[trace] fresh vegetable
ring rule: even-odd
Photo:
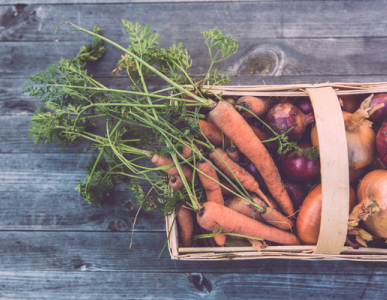
[[[311,191],[305,199],[301,206],[297,219],[296,223],[297,235],[300,240],[302,244],[309,245],[314,245],[317,243],[319,235],[321,219],[322,199],[322,188],[321,183]],[[356,202],[356,196],[355,192],[352,187],[350,187],[349,208],[350,213]],[[342,199],[337,199],[338,202]]]
[[[264,194],[267,194],[269,192],[265,182],[263,178],[255,166],[252,162],[248,162],[245,168],[254,178],[257,182],[260,188]]]
[[[232,146],[231,146],[227,148],[226,151],[227,154],[233,162],[238,163],[239,163],[239,152],[237,148],[238,147]]]
[[[180,176],[176,175],[172,175],[169,181],[169,184],[171,188],[175,191],[182,188],[183,186],[183,182]]]
[[[207,122],[203,120],[200,120],[200,126],[203,133],[209,141],[213,144],[217,146],[221,146],[223,142],[223,138],[221,130],[214,124]],[[229,139],[227,142],[227,146],[230,146],[230,142]]]
[[[359,95],[350,94],[346,95],[340,95],[337,97],[341,100],[342,106],[342,110],[349,113],[353,113],[357,110],[359,109],[361,103],[364,99],[363,95]]]
[[[199,161],[196,165],[199,172],[198,173],[199,178],[203,186],[204,190],[206,194],[207,201],[215,202],[221,205],[224,205],[224,201],[220,186],[218,177],[214,168],[207,162],[203,161]]]
[[[299,245],[300,243],[297,237],[290,233],[268,225],[266,225],[250,218],[236,212],[226,207],[213,202],[204,203],[201,211],[197,215],[197,219],[200,226],[210,231],[219,231],[219,224],[224,232],[235,233],[247,236],[259,238],[266,240],[275,242],[284,245]]]
[[[372,95],[363,101],[359,109],[353,114],[343,112],[343,116],[345,125],[348,151],[349,169],[353,170],[365,167],[371,164],[375,156],[375,141],[376,137],[374,132],[371,127],[372,123],[366,119],[385,104],[380,104],[374,107],[370,107],[369,104],[373,95]],[[317,128],[313,127],[311,134],[312,146],[318,146]]]
[[[349,216],[349,220],[348,224],[351,226],[358,226],[359,221],[362,220],[372,233],[372,234],[382,238],[387,238],[387,209],[386,211],[387,203],[387,170],[374,170],[364,176],[359,185],[357,191],[357,201],[358,203]]]
[[[177,220],[179,225],[180,231],[180,235],[183,247],[190,247],[191,245],[191,241],[193,233],[193,219],[191,213],[191,211],[183,206],[181,206],[177,214]]]
[[[173,166],[169,168],[163,169],[163,171],[171,175],[179,176],[179,171],[177,167],[172,165],[176,165],[175,164],[174,161],[170,158],[165,157],[159,154],[152,154],[147,151],[143,151],[151,160],[157,167],[164,167],[169,165]],[[185,177],[189,180],[191,180],[193,174],[192,169],[185,165],[181,165],[182,171]]]
[[[293,215],[294,211],[293,205],[283,185],[282,185],[280,176],[276,167],[270,155],[266,149],[243,118],[232,106],[225,102],[220,102],[215,106],[214,104],[210,113],[213,121],[238,148],[257,168],[261,174],[271,194],[286,215]],[[234,126],[229,126],[229,124],[234,124]],[[261,198],[261,194],[257,193],[260,196]]]
[[[228,177],[233,180],[238,179],[243,187],[252,192],[254,192],[260,196],[267,204],[270,208],[271,205],[264,194],[260,189],[258,184],[252,176],[244,169],[237,164],[232,161],[228,156],[226,152],[225,152],[220,148],[216,148],[216,150],[210,153],[209,156],[216,166]]]
[[[240,98],[239,98],[236,104],[240,106],[244,107],[259,117],[265,116],[268,111],[270,108],[271,104],[268,98],[258,97],[248,96],[244,96]],[[254,116],[249,113],[244,111],[241,115],[245,118],[251,118]]]
[[[385,104],[381,108],[374,112],[368,119],[372,122],[379,124],[383,123],[387,116],[387,94],[385,93],[381,93],[373,96],[369,104],[370,107],[374,107],[379,105],[381,104]]]
[[[312,149],[311,145],[303,143],[298,146],[301,151],[296,151],[282,155],[280,159],[281,163],[281,168],[286,176],[290,179],[297,182],[304,182],[316,179],[320,174],[320,161],[319,156],[317,153],[317,149]]]
[[[265,119],[265,123],[270,126],[273,130],[279,134],[287,133],[289,141],[296,141],[300,139],[304,132],[308,124],[314,123],[314,117],[313,113],[305,115],[301,110],[294,105],[290,103],[279,103],[270,109]]]
[[[298,210],[302,204],[308,194],[310,188],[308,184],[306,183],[294,182],[284,177],[283,182],[283,183],[288,193],[291,200],[292,200],[294,207],[295,210]]]
[[[387,164],[387,122],[385,121],[384,121],[381,126],[376,136],[376,147],[378,156],[382,164]]]
[[[299,97],[294,101],[294,105],[300,109],[305,115],[312,114],[314,114],[313,107],[310,99],[308,98],[310,97]]]

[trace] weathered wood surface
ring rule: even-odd
[[[67,20],[89,29],[94,25],[100,25],[105,36],[127,46],[127,36],[120,24],[120,18],[152,25],[152,30],[160,33],[160,47],[166,47],[181,41],[189,50],[194,62],[191,73],[198,78],[204,75],[208,63],[206,46],[199,32],[216,26],[240,41],[240,52],[224,63],[219,64],[218,70],[231,76],[232,84],[273,84],[339,82],[367,82],[386,81],[387,45],[385,10],[387,1],[213,1],[209,3],[188,0],[158,2],[143,0],[123,4],[121,0],[26,0],[21,2],[32,5],[13,5],[17,1],[3,0],[0,4],[0,299],[119,299],[156,298],[160,299],[233,298],[298,299],[302,298],[375,299],[386,298],[386,263],[375,262],[273,260],[213,262],[170,261],[168,250],[157,260],[166,238],[164,220],[157,212],[148,213],[141,211],[136,222],[133,244],[129,251],[132,226],[137,209],[130,194],[119,183],[116,191],[110,194],[99,207],[87,204],[73,188],[87,175],[83,168],[95,154],[89,151],[91,143],[67,146],[66,154],[62,154],[58,145],[40,143],[36,147],[28,137],[29,118],[40,104],[38,100],[20,92],[21,86],[29,75],[45,69],[48,64],[57,62],[60,57],[72,58],[82,45],[90,43],[90,37],[63,25],[55,36],[54,31],[59,22]],[[124,77],[113,78],[110,73],[121,53],[108,45],[108,51],[101,62],[89,65],[89,72],[108,87],[126,89],[129,81]],[[152,78],[150,89],[164,87],[163,81]],[[142,160],[143,164],[150,165],[149,160]]]

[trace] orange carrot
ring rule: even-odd
[[[193,219],[190,210],[186,208],[183,206],[181,206],[177,214],[177,219],[180,229],[181,240],[183,245],[183,247],[190,247],[191,245],[191,241],[193,233]]]
[[[176,175],[172,175],[169,181],[169,184],[171,188],[175,191],[183,187],[183,182],[180,176]]]
[[[215,180],[216,180],[216,182],[207,177],[200,172],[198,172],[198,175],[201,182],[205,191],[207,199],[207,201],[210,201],[215,202],[221,205],[224,205],[224,201],[221,190],[219,183],[218,185],[219,180],[215,170],[208,162],[203,161],[203,162],[199,161],[196,165],[197,169],[201,171],[207,175]]]
[[[210,158],[214,163],[225,175],[231,179],[235,180],[234,175],[238,179],[244,188],[259,195],[266,202],[269,207],[271,207],[271,204],[263,193],[259,188],[259,186],[257,182],[251,174],[237,164],[232,161],[224,151],[220,148],[216,148],[216,152],[211,152],[209,155]],[[232,174],[230,171],[221,159],[221,157],[231,170]]]
[[[258,220],[259,222],[266,223],[264,219],[263,219],[261,215],[257,214],[254,215],[253,212],[255,210],[250,203],[241,198],[235,196],[231,198],[230,198],[225,201],[225,206],[233,210],[250,218]]]
[[[206,122],[207,121],[201,120],[200,121],[200,126],[203,133],[212,144],[219,146],[223,145],[222,144],[223,139],[221,130],[214,124]],[[232,145],[231,144],[229,140],[227,142],[227,146],[228,146]]]
[[[210,115],[207,116],[207,121],[208,123],[212,123],[213,125],[213,122]]]
[[[158,167],[160,167],[170,165],[175,165],[173,160],[170,158],[164,157],[158,154],[151,155],[149,152],[145,151],[144,152],[147,156],[151,158],[152,163],[153,163]],[[190,181],[192,179],[193,171],[188,166],[184,165],[180,165],[184,175],[186,179]],[[171,175],[180,176],[179,172],[177,168],[178,167],[173,167],[165,169],[163,171]]]
[[[236,104],[236,105],[244,107],[259,117],[263,116],[267,113],[270,108],[270,102],[267,98],[248,96],[244,96],[240,98],[239,98]],[[254,116],[249,113],[244,111],[241,115],[246,118],[250,118]]]
[[[217,181],[216,182],[212,180],[204,175],[200,172],[197,173],[205,191],[208,202],[215,202],[221,205],[224,205],[224,201],[219,184],[217,182],[219,182],[218,177],[214,168],[207,162],[203,161],[199,161],[196,165],[197,169],[201,171],[205,174]],[[226,239],[226,235],[219,234],[214,237],[216,243],[220,246],[224,246]]]
[[[277,167],[275,165],[273,160],[265,147],[257,137],[253,131],[243,118],[231,105],[223,101],[219,101],[215,107],[212,107],[211,116],[212,119],[217,126],[238,148],[255,165],[262,176],[270,192],[284,213],[289,216],[294,214],[294,210],[293,205],[285,188],[282,183]]]
[[[219,227],[217,223],[220,225],[225,233],[233,233],[258,238],[260,238],[285,245],[299,245],[300,243],[297,237],[290,233],[268,225],[263,224],[255,220],[238,213],[226,207],[213,202],[207,202],[202,205],[202,209],[197,215],[197,220],[200,226],[211,231],[219,231]]]
[[[227,155],[231,158],[230,159],[236,163],[239,163],[239,153],[238,148],[233,145],[233,146],[228,147],[226,150]]]

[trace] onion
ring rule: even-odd
[[[383,122],[380,128],[376,137],[376,147],[378,156],[383,164],[387,164],[387,122]]]
[[[362,177],[363,177],[367,170],[367,168],[365,167],[363,168],[361,168],[353,170],[349,170],[350,184],[357,184]]]
[[[300,139],[305,130],[306,126],[314,122],[314,117],[312,113],[306,115],[298,108],[294,105],[290,103],[279,103],[270,109],[266,117],[265,121],[273,130],[279,134],[284,133],[291,129],[289,133],[288,132],[289,141],[296,141]]]
[[[372,99],[369,105],[373,107],[383,103],[385,105],[379,109],[372,114],[369,118],[370,121],[373,122],[380,124],[386,119],[387,115],[387,96],[386,92],[381,94],[376,94]]]
[[[358,95],[351,94],[347,95],[339,95],[338,97],[342,102],[342,110],[350,113],[354,113],[358,108],[359,110],[360,105],[364,98],[364,96],[362,95]]]
[[[357,193],[358,203],[359,203],[353,210],[349,218],[348,224],[351,226],[357,226],[360,219],[362,219],[366,225],[374,235],[376,235],[382,238],[387,238],[387,209],[386,211],[387,203],[387,170],[374,170],[367,174],[361,181],[358,187]]]
[[[368,107],[372,97],[372,95],[365,100],[364,100],[359,109],[353,114],[342,111],[345,125],[348,151],[349,169],[353,170],[365,167],[372,163],[374,159],[376,150],[375,143],[376,137],[375,133],[371,127],[373,122],[366,120],[373,112],[377,110],[381,106],[372,107]],[[312,146],[318,146],[318,141],[317,128],[313,127],[311,133]]]
[[[308,114],[314,114],[314,113],[311,101],[310,100],[308,97],[300,97],[295,100],[294,105],[298,107],[303,113],[307,115]]]
[[[286,176],[290,179],[299,182],[303,182],[316,179],[320,173],[320,161],[318,157],[313,160],[308,160],[307,156],[301,156],[299,151],[298,153],[292,156],[290,153],[282,155],[280,160],[282,169]],[[297,146],[302,150],[304,150],[312,146],[308,144],[304,143]]]
[[[288,179],[283,179],[283,183],[287,191],[289,196],[293,203],[294,209],[298,210],[307,195],[308,195],[309,187],[307,184],[303,183],[294,182]]]
[[[296,224],[297,234],[302,244],[310,245],[314,245],[317,243],[319,235],[321,219],[322,197],[322,193],[321,184],[313,189],[304,200],[297,218]],[[352,187],[350,187],[349,208],[350,212],[356,203],[356,196],[355,192]]]

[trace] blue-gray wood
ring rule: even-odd
[[[144,298],[167,299],[230,299],[237,298],[292,299],[386,299],[387,263],[374,262],[277,260],[197,262],[171,261],[167,251],[157,260],[166,238],[164,218],[157,213],[140,211],[134,228],[133,245],[129,250],[132,227],[137,211],[133,198],[123,185],[118,185],[116,191],[107,196],[100,207],[87,204],[73,188],[85,177],[84,167],[94,155],[88,142],[68,146],[64,155],[57,144],[35,144],[27,138],[31,114],[41,105],[37,99],[21,93],[21,86],[28,76],[42,70],[62,57],[73,58],[81,46],[90,41],[90,37],[63,25],[55,36],[55,27],[62,21],[70,21],[89,29],[95,24],[102,28],[103,34],[124,46],[128,44],[127,36],[120,23],[121,18],[152,25],[152,32],[160,32],[160,47],[167,47],[180,41],[188,48],[194,63],[191,73],[199,79],[205,74],[208,63],[207,52],[200,32],[216,26],[240,41],[240,52],[217,68],[231,77],[232,83],[241,85],[337,82],[366,82],[387,81],[386,1],[214,1],[206,3],[199,1],[155,1],[63,0],[37,0],[15,1],[4,0],[0,7],[0,299],[131,299]],[[106,55],[100,62],[88,65],[89,73],[109,87],[125,89],[128,85],[127,78],[111,76],[121,52],[108,45]],[[152,78],[149,87],[153,89],[166,86],[162,80]],[[140,162],[149,167],[151,163],[145,159]],[[104,130],[97,126],[96,132]]]

